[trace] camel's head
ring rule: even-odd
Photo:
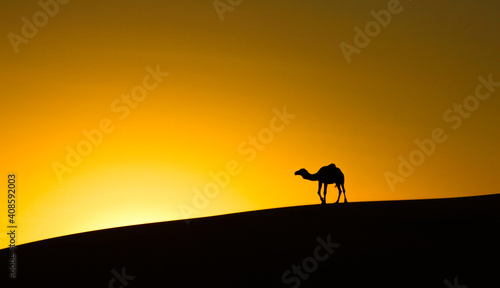
[[[294,173],[294,175],[300,175],[302,176],[308,173],[306,169],[303,168],[299,170]]]

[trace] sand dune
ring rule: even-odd
[[[22,287],[466,287],[496,287],[500,250],[498,230],[500,226],[500,194],[474,197],[424,200],[375,202],[300,206],[232,214],[191,220],[189,226],[185,220],[108,229],[45,240],[17,247],[18,277],[15,281],[8,280],[7,266],[9,250],[0,250],[0,259],[3,267],[0,271],[1,282]]]

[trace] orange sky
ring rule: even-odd
[[[226,12],[228,2],[188,1],[58,1],[45,0],[47,13],[36,1],[10,1],[0,4],[2,36],[0,60],[2,84],[0,126],[2,133],[0,164],[6,187],[8,173],[17,173],[18,244],[80,232],[126,225],[295,205],[320,204],[315,184],[292,174],[301,167],[315,173],[320,167],[334,162],[345,174],[348,201],[432,198],[498,193],[500,135],[496,126],[499,122],[500,69],[498,1],[393,1],[257,1],[243,1]],[[419,152],[415,141],[431,138],[436,128],[434,146],[427,141],[427,151]],[[346,58],[341,48],[341,42],[357,50]],[[401,156],[419,166],[400,168]],[[0,206],[1,222],[7,225],[7,206]],[[327,202],[334,202],[338,193],[330,186]],[[0,234],[0,247],[6,247],[7,235]],[[355,26],[373,36],[359,36]],[[87,155],[68,156],[68,149]],[[375,14],[384,25],[374,24]],[[37,30],[30,30],[23,17]],[[222,177],[216,182],[210,173]]]

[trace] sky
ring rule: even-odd
[[[312,173],[333,162],[343,171],[348,202],[458,197],[499,193],[499,154],[500,52],[498,1],[394,1],[228,1],[118,1],[44,0],[38,1],[4,1],[0,4],[1,34],[0,72],[1,78],[0,113],[0,170],[5,180],[0,221],[8,233],[8,175],[15,175],[17,245],[59,236],[107,228],[289,206],[320,204],[316,184],[293,174],[302,167]],[[335,202],[339,192],[330,184],[327,203]],[[0,248],[7,247],[8,235],[0,234]]]

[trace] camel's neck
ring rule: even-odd
[[[316,174],[311,174],[308,172],[304,173],[303,175],[301,175],[304,179],[312,181],[316,181],[319,179],[316,176]]]

